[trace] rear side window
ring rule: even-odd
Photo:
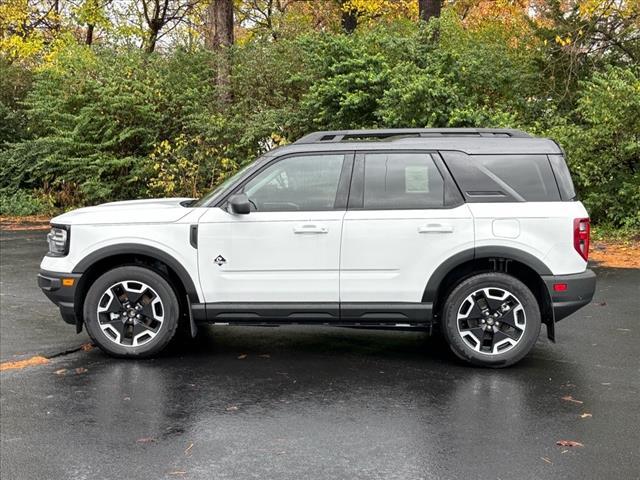
[[[443,156],[453,175],[468,201],[475,202],[553,201],[561,200],[557,185],[547,155],[468,155],[457,152],[445,152]]]
[[[433,161],[430,154],[424,153],[367,153],[364,157],[364,200],[363,205],[365,209],[424,209],[444,206],[444,181]]]
[[[563,200],[570,200],[576,198],[576,193],[570,173],[564,158],[562,155],[549,155],[549,159],[551,163],[560,192],[561,196]]]

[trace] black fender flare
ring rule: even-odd
[[[77,263],[73,269],[73,273],[83,273],[93,265],[99,261],[109,257],[120,255],[142,255],[152,258],[165,264],[174,271],[182,283],[191,303],[200,303],[199,297],[194,282],[189,274],[179,261],[169,254],[155,247],[140,244],[130,243],[124,243],[101,248],[91,253]]]
[[[474,260],[490,258],[505,258],[515,260],[527,266],[540,275],[552,275],[552,272],[546,264],[531,254],[517,248],[504,246],[482,246],[480,247],[472,248],[459,252],[448,258],[438,266],[429,279],[424,291],[422,301],[424,302],[435,303],[439,288],[442,282],[448,273],[455,268],[467,262]]]

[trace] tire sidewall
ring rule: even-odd
[[[103,274],[91,285],[85,298],[83,309],[84,322],[90,337],[101,349],[112,356],[140,358],[152,356],[162,350],[170,341],[173,337],[177,328],[179,317],[179,304],[175,293],[168,281],[155,271],[147,268],[135,266],[118,267]],[[108,338],[99,326],[97,311],[98,303],[107,289],[116,283],[127,280],[143,282],[153,288],[160,297],[162,301],[165,314],[160,330],[155,337],[142,345],[129,347],[119,345]]]
[[[541,316],[537,300],[529,288],[519,280],[507,274],[493,272],[475,275],[461,282],[449,295],[444,306],[442,318],[442,329],[446,339],[452,350],[459,358],[478,366],[505,367],[516,363],[529,353],[538,339],[541,327]],[[523,306],[526,317],[526,326],[522,337],[515,347],[504,353],[493,355],[483,354],[474,350],[466,344],[459,333],[457,325],[457,313],[464,299],[476,290],[491,287],[497,287],[510,292],[516,296]]]

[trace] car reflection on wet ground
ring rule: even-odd
[[[48,358],[40,364],[4,370],[1,375],[1,438],[0,471],[3,479],[100,478],[292,478],[417,478],[638,478],[640,469],[640,360],[639,355],[640,269],[598,269],[598,290],[592,304],[557,325],[558,344],[553,345],[542,335],[533,352],[518,365],[501,371],[472,368],[457,361],[439,339],[422,333],[371,331],[316,327],[204,327],[195,342],[180,341],[159,358],[142,361],[114,360],[94,348],[78,349],[88,339],[60,320],[54,306],[45,299],[34,282],[43,248],[42,232],[2,233],[2,272],[0,324],[0,354],[4,365],[38,355]]]

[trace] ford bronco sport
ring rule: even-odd
[[[456,356],[477,365],[501,367],[521,360],[532,348],[544,323],[548,337],[553,341],[556,323],[591,301],[595,287],[595,275],[587,267],[590,227],[588,214],[576,195],[561,149],[554,141],[507,129],[394,129],[386,130],[316,132],[265,154],[199,200],[184,198],[115,202],[71,211],[53,219],[38,281],[45,294],[59,307],[64,320],[74,325],[79,333],[84,325],[94,342],[107,353],[120,357],[145,357],[158,353],[169,343],[181,322],[195,336],[198,324],[233,325],[321,324],[363,328],[440,329]]]

